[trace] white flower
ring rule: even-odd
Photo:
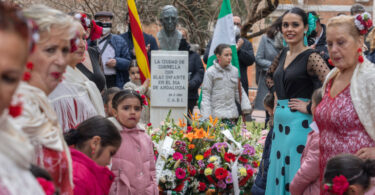
[[[363,31],[365,27],[364,26],[358,19],[355,19],[355,24],[357,28],[361,31],[362,29]]]

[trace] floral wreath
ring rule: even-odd
[[[355,15],[355,25],[359,31],[361,35],[363,35],[367,34],[368,30],[372,27],[372,23],[371,16],[368,12],[363,12],[365,13]]]

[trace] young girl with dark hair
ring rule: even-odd
[[[130,79],[123,87],[125,89],[139,91],[140,94],[150,98],[151,92],[149,85],[150,85],[150,81],[151,80],[147,79],[142,83],[144,84],[141,83],[140,70],[139,68],[136,60],[132,60],[131,65],[130,65],[128,70]],[[144,105],[146,106],[142,109],[142,112],[140,122],[143,125],[147,125],[150,121],[150,109],[148,105]]]
[[[323,182],[324,184],[324,194],[355,195],[363,195],[370,186],[370,181],[371,177],[375,177],[375,160],[363,160],[353,155],[349,154],[343,154],[334,157],[329,160],[325,169]]]
[[[239,113],[236,105],[236,101],[241,108],[243,115],[250,114],[251,110],[250,101],[240,83],[239,82],[239,76],[238,69],[231,65],[232,55],[232,51],[229,45],[225,44],[219,44],[214,51],[217,58],[214,62],[214,65],[207,70],[204,77],[202,88],[202,92],[201,113],[204,119],[206,119],[210,116],[226,120],[233,123],[238,119],[240,113]],[[239,92],[239,88],[241,88],[241,92]],[[242,95],[240,99],[240,94]]]
[[[82,122],[76,129],[72,129],[65,135],[65,139],[68,145],[73,146],[70,150],[72,159],[73,169],[74,194],[87,195],[99,195],[108,194],[112,183],[114,179],[114,175],[107,167],[110,163],[111,158],[117,151],[121,144],[121,137],[118,131],[112,122],[101,116],[96,116]]]
[[[140,96],[140,94],[133,90],[125,90],[117,93],[112,100],[112,106],[114,110],[114,118],[109,118],[116,126],[120,132],[123,143],[112,160],[112,170],[116,176],[116,178],[111,190],[111,195],[126,195],[141,194],[154,195],[159,194],[156,179],[155,161],[154,159],[153,144],[150,137],[147,134],[144,129],[141,129],[138,125],[145,99]]]

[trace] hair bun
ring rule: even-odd
[[[367,174],[367,175],[371,177],[375,177],[375,160],[366,160],[364,163],[363,169]]]
[[[371,15],[367,12],[363,12],[365,13],[355,15],[354,21],[355,23],[355,25],[359,31],[361,35],[363,35],[367,34],[368,30],[372,27],[373,23],[372,25]]]
[[[67,143],[67,145],[73,145],[77,144],[80,138],[80,134],[78,130],[73,128],[69,130],[64,136],[64,138]]]

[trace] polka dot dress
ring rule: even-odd
[[[306,143],[308,133],[312,130],[308,127],[312,120],[311,115],[291,111],[288,106],[288,100],[279,100],[276,109],[274,121],[274,131],[272,137],[272,143],[270,157],[270,163],[267,178],[266,195],[278,195],[289,194],[289,185],[300,166],[300,159]],[[301,100],[307,101],[305,98]]]

